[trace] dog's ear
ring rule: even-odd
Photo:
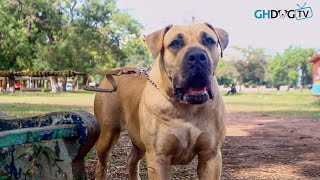
[[[149,50],[155,59],[160,52],[163,47],[163,42],[165,34],[169,31],[168,30],[174,25],[168,25],[166,27],[156,31],[144,37],[144,41],[146,44]]]
[[[210,24],[209,23],[205,23],[205,25],[206,25],[215,32],[219,39],[217,40],[220,41],[220,45],[222,50],[224,50],[227,46],[229,42],[229,37],[228,33],[224,30],[219,28],[214,27]]]

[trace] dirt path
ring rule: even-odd
[[[253,113],[233,112],[229,113],[228,134],[226,141],[223,147],[223,155],[224,177],[227,179],[290,179],[320,179],[320,120],[303,118]]]
[[[320,120],[306,118],[265,114],[250,112],[228,112],[227,135],[225,143],[222,148],[223,158],[223,174],[222,179],[309,179],[320,179]],[[112,179],[128,179],[126,163],[126,155],[131,145],[125,132],[122,137],[114,149],[110,158],[110,168],[108,176]],[[172,179],[196,179],[196,170],[197,160],[195,159],[190,165],[184,166],[172,166]],[[93,180],[96,160],[97,161],[94,151],[87,162],[87,171]],[[146,167],[145,160],[141,164],[140,174],[142,179],[147,179]]]

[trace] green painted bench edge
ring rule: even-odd
[[[18,145],[29,143],[38,142],[44,140],[51,140],[61,138],[66,138],[77,137],[78,135],[76,125],[72,124],[69,124],[65,125],[60,125],[50,126],[31,128],[16,129],[12,130],[2,131],[0,133],[0,148]]]
[[[77,142],[80,146],[77,147],[77,153],[72,158],[72,162],[70,168],[72,168],[72,173],[73,179],[87,179],[86,174],[86,170],[84,164],[84,159],[85,155],[89,152],[97,140],[100,134],[100,129],[99,124],[96,120],[93,115],[87,112],[75,110],[75,111],[52,112],[42,115],[25,118],[12,118],[0,112],[0,124],[5,126],[0,126],[0,132],[10,131],[17,130],[21,129],[22,133],[25,129],[32,128],[47,128],[51,127],[55,129],[60,126],[66,125],[68,126],[72,126],[72,129],[76,129],[77,135],[78,136],[74,137],[76,141],[68,141],[73,144]],[[57,121],[53,121],[49,118],[53,116],[60,119]],[[5,148],[7,147],[0,147],[0,150]],[[5,177],[0,176],[0,180]],[[29,124],[33,121],[34,123]]]

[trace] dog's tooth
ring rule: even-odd
[[[214,98],[214,94],[212,89],[210,88],[209,87],[208,92],[209,98],[213,100]]]
[[[181,89],[178,89],[176,90],[174,96],[175,94],[175,98],[177,101],[182,100],[183,96],[183,93]]]
[[[181,100],[182,98],[182,93],[177,93],[175,97],[176,97],[176,100]]]

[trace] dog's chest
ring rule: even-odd
[[[168,149],[170,149],[174,150],[171,152],[172,158],[172,164],[186,164],[190,163],[199,152],[201,150],[204,148],[208,148],[203,146],[199,146],[199,138],[201,134],[205,131],[204,128],[198,127],[186,122],[171,122],[167,132],[166,131],[167,138],[169,138],[171,143],[167,144],[168,145],[172,147]],[[212,144],[210,138],[206,138],[207,144]]]

